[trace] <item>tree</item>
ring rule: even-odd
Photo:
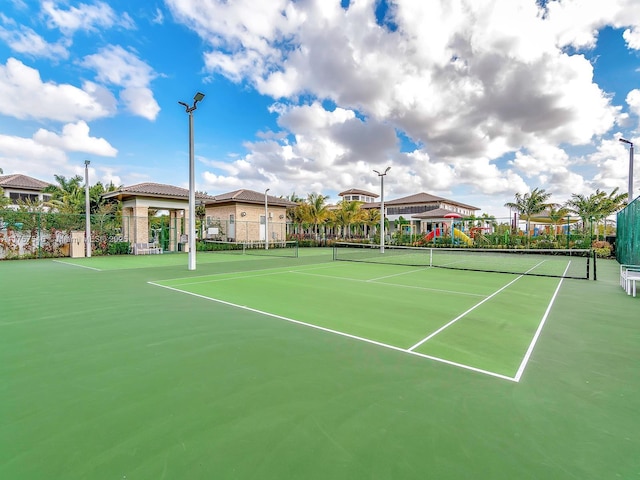
[[[82,176],[77,175],[67,180],[65,176],[59,175],[53,175],[59,185],[47,186],[42,192],[51,194],[51,200],[47,203],[61,213],[76,214],[84,212],[84,193],[81,184],[83,180]]]
[[[306,212],[306,206],[305,202],[303,198],[299,197],[293,192],[292,194],[286,197],[289,201],[296,203],[296,206],[292,207],[287,207],[287,217],[290,223],[292,223],[294,227],[294,233],[299,233],[299,229],[307,215]]]
[[[324,223],[328,215],[328,210],[325,204],[326,200],[330,197],[317,193],[312,193],[308,195],[306,203],[307,203],[308,207],[305,212],[306,220],[310,223],[314,224],[314,233],[317,239],[318,233],[318,228],[319,224]]]
[[[1,186],[0,189],[0,208],[3,208],[9,205],[11,202],[10,198],[9,198],[4,195],[4,191]],[[1,174],[1,170],[0,172]]]
[[[98,213],[105,204],[113,203],[113,200],[105,200],[102,196],[106,193],[116,191],[123,186],[117,187],[111,182],[105,186],[100,182],[98,182],[89,188],[90,206],[90,213],[93,214]],[[118,200],[114,211],[120,209],[120,203]]]
[[[520,217],[526,219],[527,238],[530,242],[530,225],[531,217],[542,212],[551,207],[552,203],[547,202],[551,195],[543,189],[535,188],[529,193],[522,195],[519,193],[515,193],[515,202],[508,202],[503,206],[515,209],[520,215]]]
[[[371,230],[375,227],[380,224],[380,210],[376,208],[364,209],[361,208],[363,220],[365,225]],[[365,232],[365,236],[368,234]]]
[[[568,208],[557,204],[552,204],[549,208],[548,212],[548,216],[550,220],[553,227],[553,238],[556,239],[556,233],[558,225],[562,223],[564,219],[568,216],[570,212]]]
[[[339,205],[340,208],[334,212],[336,225],[341,228],[341,231],[346,230],[347,234],[342,234],[343,237],[351,237],[351,233],[350,228],[353,223],[360,221],[361,217],[361,210],[360,208],[361,202],[355,201],[343,201]]]
[[[571,198],[565,203],[569,210],[575,213],[581,218],[583,225],[583,231],[586,232],[587,224],[588,220],[592,224],[604,219],[624,207],[628,195],[626,193],[618,194],[618,188],[615,188],[608,196],[605,192],[598,189],[595,193],[588,196],[577,194],[573,194]],[[599,231],[596,236],[599,238]]]
[[[604,223],[603,230],[603,235],[607,235],[606,228],[606,221],[608,216],[613,214],[617,212],[626,206],[628,202],[628,193],[618,193],[618,187],[616,187],[608,196],[603,199],[603,203],[601,209],[603,216]]]

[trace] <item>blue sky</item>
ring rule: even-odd
[[[196,188],[214,194],[245,188],[281,195],[323,193],[336,203],[340,191],[355,187],[379,193],[379,179],[372,170],[392,166],[385,182],[385,199],[426,192],[477,206],[482,212],[502,216],[515,194],[539,187],[551,192],[553,201],[564,202],[572,193],[589,194],[598,189],[627,191],[629,153],[618,137],[640,142],[640,4],[635,0],[570,0],[539,2],[532,0],[396,0],[326,0],[272,1],[170,0],[146,1],[4,0],[0,18],[0,166],[6,174],[21,173],[52,182],[54,175],[83,174],[85,158],[91,161],[91,180],[127,185],[148,181],[188,186],[188,117],[178,101],[190,102],[198,90],[206,95],[195,112]],[[640,188],[640,167],[635,176],[636,197]]]

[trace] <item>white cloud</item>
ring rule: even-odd
[[[640,50],[640,26],[637,26],[631,29],[626,29],[623,33],[623,37],[627,44],[630,49]]]
[[[39,144],[53,147],[68,151],[83,152],[96,155],[110,157],[116,156],[118,151],[113,147],[103,138],[90,137],[89,132],[89,127],[83,120],[74,124],[68,124],[63,127],[61,136],[55,133],[44,129],[40,129],[34,134],[33,139]]]
[[[57,148],[50,146],[41,144],[30,138],[25,138],[0,134],[0,164],[5,172],[34,174],[31,172],[39,172],[35,176],[42,179],[49,178],[63,170],[67,160],[65,152]]]
[[[49,43],[40,35],[28,27],[21,26],[20,28],[14,30],[10,30],[0,27],[0,39],[4,40],[13,51],[35,57],[39,57],[53,59],[65,59],[69,57],[69,42],[65,40],[55,43]]]
[[[628,104],[630,113],[636,116],[636,118],[640,118],[640,89],[633,89],[627,94],[626,99],[626,103]]]
[[[51,28],[57,28],[66,35],[73,35],[77,30],[92,31],[101,28],[110,28],[114,26],[119,26],[128,29],[136,28],[132,20],[126,13],[119,17],[116,13],[107,3],[99,1],[91,5],[80,3],[77,7],[73,6],[66,10],[58,8],[56,2],[51,0],[42,1],[42,10],[48,19],[48,23]]]
[[[86,56],[81,63],[84,67],[94,69],[97,73],[96,79],[102,83],[123,88],[120,94],[121,99],[133,114],[152,120],[156,118],[160,108],[149,86],[150,82],[158,76],[151,67],[135,55],[119,46],[109,45],[95,54]]]
[[[194,0],[170,0],[169,4],[175,16],[189,25],[211,44],[213,50],[205,55],[206,66],[235,80],[248,79],[263,93],[278,98],[292,98],[305,93],[331,99],[344,108],[355,109],[398,128],[415,141],[426,145],[430,153],[438,157],[497,157],[540,138],[559,143],[584,144],[613,126],[621,110],[611,106],[609,97],[593,82],[593,67],[582,55],[568,55],[559,48],[558,39],[570,11],[568,3],[552,7],[548,17],[531,0],[437,1],[398,0],[394,10],[398,31],[390,31],[376,24],[373,0],[353,1],[346,11],[338,2],[266,2],[258,9],[253,9],[254,2],[216,2],[205,8]],[[607,21],[608,8],[590,9],[591,15],[601,15],[599,22]],[[591,45],[575,32],[570,35],[575,45]],[[587,30],[588,21],[579,31]]]
[[[86,83],[80,88],[67,84],[56,84],[52,82],[43,82],[38,71],[13,58],[9,58],[4,66],[0,64],[0,113],[20,119],[32,118],[39,119],[49,119],[64,122],[71,122],[79,120],[91,120],[113,115],[115,108],[115,100],[109,92],[94,84]]]
[[[164,23],[164,15],[161,9],[157,8],[154,16],[152,20],[152,23],[156,24],[160,24],[160,25]]]

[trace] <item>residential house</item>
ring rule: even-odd
[[[12,203],[8,207],[12,209],[17,209],[19,201],[44,202],[51,200],[51,195],[43,193],[44,188],[51,186],[51,184],[26,175],[18,174],[0,175],[0,187],[4,192],[4,196],[10,198]]]

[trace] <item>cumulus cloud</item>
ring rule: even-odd
[[[53,60],[60,59],[67,59],[69,56],[69,42],[64,40],[54,43],[49,43],[40,35],[28,27],[21,26],[16,29],[7,29],[0,26],[0,39],[4,40],[13,51],[33,57],[49,58]]]
[[[55,2],[51,0],[42,1],[42,10],[48,20],[48,25],[52,28],[57,28],[66,35],[73,35],[77,30],[92,31],[101,28],[109,28],[115,26],[119,26],[128,29],[136,27],[128,14],[118,15],[107,3],[99,1],[92,4],[87,4],[81,3],[66,10],[59,8]]]
[[[53,175],[62,171],[67,159],[65,152],[57,148],[39,143],[32,138],[25,138],[0,134],[0,163],[5,173],[8,172],[16,172],[35,171],[39,172],[39,178],[53,177]]]
[[[32,118],[39,119],[49,119],[64,122],[71,122],[79,120],[90,120],[110,116],[115,113],[115,99],[107,90],[89,82],[84,83],[81,88],[67,84],[57,84],[53,82],[43,82],[38,71],[13,58],[9,58],[4,66],[0,64],[0,113],[20,119]]]
[[[89,127],[83,120],[74,124],[68,124],[63,127],[61,135],[44,129],[40,129],[34,134],[33,138],[37,143],[61,149],[67,151],[83,152],[101,156],[112,157],[116,156],[118,151],[113,147],[103,138],[90,137],[89,132]]]
[[[149,86],[151,81],[158,76],[151,67],[134,54],[119,46],[109,45],[95,54],[86,56],[81,63],[84,67],[93,69],[97,72],[96,80],[102,83],[122,88],[120,98],[131,113],[152,120],[156,118],[160,108]]]
[[[376,187],[368,175],[372,164],[393,163],[397,184],[389,179],[390,189],[398,193],[411,189],[448,191],[460,183],[486,195],[525,190],[543,183],[549,190],[584,189],[586,174],[570,158],[565,147],[588,145],[627,121],[627,113],[612,103],[611,97],[594,82],[593,66],[581,52],[595,47],[599,29],[607,25],[628,30],[624,38],[630,48],[635,48],[640,9],[634,0],[590,1],[552,0],[543,5],[532,0],[480,0],[442,1],[397,0],[383,21],[376,16],[376,0],[358,0],[343,8],[340,2],[276,0],[255,6],[255,2],[214,0],[205,5],[195,0],[166,0],[174,17],[196,31],[210,47],[203,56],[207,69],[237,82],[249,82],[260,92],[280,101],[271,110],[279,115],[279,124],[288,134],[286,141],[258,141],[245,144],[250,153],[241,160],[252,164],[251,172],[278,171],[277,178],[304,182],[305,188],[330,178],[337,188]],[[401,151],[396,131],[419,147],[410,154]],[[310,99],[329,100],[338,107],[329,112]],[[505,169],[498,165],[497,160],[510,155],[514,159]],[[307,173],[301,180],[295,176],[301,168]]]

